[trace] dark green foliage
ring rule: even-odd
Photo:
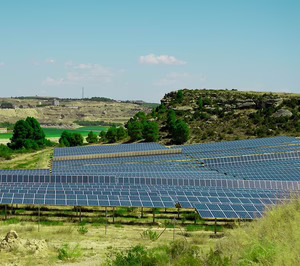
[[[199,110],[202,111],[204,106],[202,98],[201,97],[198,101]]]
[[[170,134],[172,135],[173,132],[175,128],[176,122],[176,115],[175,111],[171,109],[171,110],[168,111],[167,118],[167,127]]]
[[[172,135],[172,140],[177,144],[182,144],[186,142],[189,138],[190,134],[190,131],[188,126],[185,122],[181,120],[177,120],[176,123],[174,131]]]
[[[116,251],[112,250],[108,255],[106,262],[107,265],[114,266],[153,266],[157,264],[158,260],[158,259],[143,246],[139,245],[136,246],[128,250],[122,251]]]
[[[73,141],[73,146],[82,146],[84,141],[84,140],[83,136],[79,133],[73,133],[72,136],[73,134],[74,143]]]
[[[63,131],[59,140],[59,142],[62,146],[69,147],[78,146],[82,146],[84,141],[83,136],[79,133],[70,133],[66,131]]]
[[[101,131],[99,134],[100,141],[102,141],[102,142],[106,141],[106,132],[105,131]]]
[[[184,95],[182,90],[179,90],[176,95],[176,99],[177,103],[182,103],[184,98]]]
[[[87,142],[91,144],[93,143],[97,143],[98,141],[98,139],[97,135],[92,132],[94,131],[90,131],[86,139]]]
[[[118,140],[117,133],[117,128],[114,126],[113,126],[109,128],[106,134],[106,138],[109,143],[113,143],[117,141]]]
[[[50,141],[45,138],[45,135],[39,123],[35,118],[31,117],[27,117],[25,121],[24,120],[20,120],[16,122],[15,127],[14,125],[13,135],[11,139],[11,143],[8,144],[8,147],[15,150],[22,149],[22,148],[36,150],[43,147],[47,146],[51,146],[52,144]]]
[[[40,126],[39,122],[34,118],[32,117],[28,117],[27,116],[26,121],[28,124],[32,129],[32,130],[30,138],[31,139],[38,141],[39,140],[44,140],[45,138],[45,134],[41,127]]]
[[[128,135],[129,135],[131,140],[134,141],[135,141],[139,140],[143,138],[143,129],[144,127],[142,123],[138,121],[134,121],[129,123],[128,124]]]
[[[117,128],[117,138],[118,140],[122,140],[126,138],[127,137],[127,133],[126,129],[122,126],[121,126]]]
[[[147,122],[144,127],[143,130],[143,136],[146,142],[154,142],[158,141],[160,137],[159,132],[159,128],[158,123],[154,122]]]
[[[0,145],[0,157],[6,159],[6,160],[10,160],[12,157],[12,153],[13,151],[5,145],[1,144]]]

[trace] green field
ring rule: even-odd
[[[84,127],[81,127],[75,130],[65,130],[71,133],[79,133],[86,137],[90,131],[92,131],[97,134],[98,134],[103,130],[107,130],[107,127],[99,126],[88,126]],[[64,130],[65,129],[51,128],[43,128],[44,131],[46,135],[46,138],[59,138]],[[12,135],[11,133],[2,133],[4,134],[0,134],[0,139],[9,139],[13,136]]]

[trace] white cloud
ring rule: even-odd
[[[77,65],[70,61],[65,63],[65,67],[69,70],[64,78],[55,79],[51,77],[47,77],[43,82],[44,85],[63,85],[81,83],[107,83],[111,82],[114,76],[113,71],[108,68],[102,66],[98,64],[79,64]]]
[[[55,59],[49,59],[45,60],[45,63],[48,64],[55,64],[56,60],[55,62]]]
[[[163,55],[157,56],[153,54],[151,54],[144,56],[140,56],[140,58],[139,60],[141,64],[152,64],[156,65],[160,64],[169,65],[182,65],[186,64],[186,62],[179,60],[173,56]]]
[[[0,67],[4,67],[5,65],[5,63],[4,62],[0,62]]]

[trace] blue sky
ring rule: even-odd
[[[81,88],[85,87],[86,97],[101,96],[117,99],[139,99],[158,103],[165,93],[182,88],[221,88],[264,91],[278,91],[300,93],[300,1],[255,0],[243,1],[200,1],[162,1],[114,0],[108,1],[96,0],[80,1],[76,0],[26,1],[0,1],[0,97],[36,95],[66,97],[81,97]]]

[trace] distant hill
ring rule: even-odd
[[[48,125],[59,125],[61,126],[73,124],[75,122],[91,122],[102,121],[108,123],[124,123],[137,112],[142,111],[147,113],[151,111],[150,107],[134,103],[124,103],[118,102],[112,99],[100,97],[95,97],[88,99],[58,99],[58,105],[54,104],[53,98],[31,97],[21,97],[17,98],[0,98],[0,124],[6,122],[14,123],[20,119],[24,119],[28,116],[31,116],[37,119],[41,124]],[[5,108],[1,108],[2,103],[4,105],[10,104],[14,107],[9,109]]]
[[[192,90],[184,89],[179,92],[184,96],[178,97],[178,91],[174,91],[165,95],[161,101],[161,105],[156,108],[152,113],[152,119],[158,121],[161,125],[161,130],[163,137],[163,142],[168,142],[169,135],[166,127],[167,111],[173,109],[176,113],[176,117],[183,120],[190,126],[191,136],[189,143],[244,139],[259,137],[264,137],[282,135],[287,135],[300,136],[300,94],[245,92],[234,90]]]

